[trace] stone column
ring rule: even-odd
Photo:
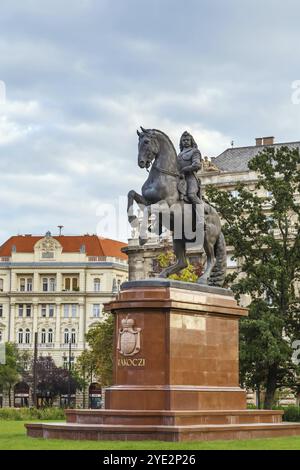
[[[37,332],[38,332],[38,313],[39,315],[38,309],[39,307],[37,302],[36,300],[33,304],[33,341],[34,339],[34,333]],[[38,341],[39,343],[39,339],[38,337]]]
[[[38,272],[34,272],[33,279],[33,290],[34,292],[38,292],[40,291],[39,278],[39,274]]]
[[[63,287],[62,284],[62,273],[58,272],[57,271],[56,280],[56,290],[57,292],[61,292]]]
[[[55,349],[60,349],[61,337],[61,320],[62,304],[58,303],[56,305],[56,318],[55,337]]]
[[[16,304],[14,303],[12,303],[10,307],[10,313],[9,311],[10,319],[9,324],[10,326],[8,334],[8,341],[10,342],[14,342],[15,340],[15,326],[16,308]]]
[[[85,317],[85,311],[84,306],[85,305],[81,304],[79,306],[79,334],[78,343],[79,348],[84,348],[85,338],[85,322],[86,324]]]

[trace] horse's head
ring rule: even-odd
[[[140,168],[146,168],[148,169],[151,164],[151,162],[155,159],[159,152],[160,148],[158,139],[156,134],[154,130],[147,130],[141,127],[142,132],[136,131],[139,137],[138,152],[138,164]]]

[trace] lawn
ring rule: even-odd
[[[128,442],[104,441],[100,442],[94,441],[75,441],[49,440],[28,438],[25,433],[24,422],[20,421],[10,421],[0,420],[0,450],[117,450],[197,450],[300,450],[300,437],[295,437],[241,441],[222,441],[208,442],[170,443],[154,441],[134,442]]]

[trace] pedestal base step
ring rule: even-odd
[[[229,411],[225,410],[197,411],[187,411],[145,410],[107,410],[66,410],[66,417],[67,423],[113,425],[145,425],[168,426],[177,426],[219,424],[238,424],[281,423],[282,419],[283,411],[247,410],[233,410]]]
[[[160,426],[146,425],[142,426],[124,425],[108,425],[68,423],[64,424],[60,423],[52,423],[42,424],[39,423],[35,424],[26,424],[27,432],[27,436],[51,439],[92,440],[116,440],[125,441],[130,440],[134,441],[155,440],[174,442],[181,441],[235,440],[276,437],[293,436],[300,435],[300,424],[291,423],[247,424],[206,425],[184,426]]]

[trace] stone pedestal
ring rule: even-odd
[[[164,440],[169,441],[190,440],[243,439],[278,436],[300,435],[300,424],[281,422],[283,411],[246,410],[246,394],[239,386],[238,341],[239,318],[247,315],[247,310],[238,306],[230,291],[173,281],[150,280],[124,283],[117,299],[105,307],[115,315],[114,362],[114,385],[106,390],[106,410],[66,410],[67,423],[26,424],[28,435],[34,437],[76,439],[111,440]]]
[[[206,288],[197,285],[166,281],[138,281],[124,284],[118,299],[107,306],[115,315],[115,335],[114,386],[106,391],[106,407],[110,409],[167,410],[223,410],[246,409],[246,396],[239,386],[238,341],[239,318],[247,314],[247,310],[239,307],[229,291],[224,289]],[[122,341],[122,325],[127,316],[134,322],[132,336],[140,336],[140,350],[131,356],[124,355],[117,345]]]

